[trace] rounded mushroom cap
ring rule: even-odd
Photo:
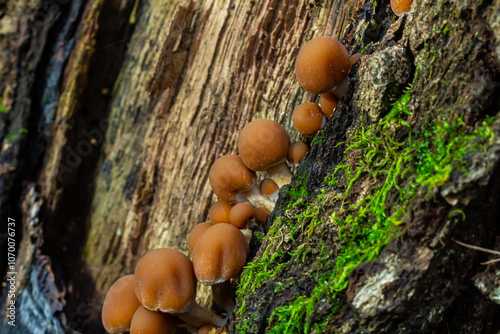
[[[132,318],[137,309],[141,305],[136,295],[134,289],[134,275],[128,275],[123,277],[122,277],[112,284],[107,293],[102,308],[102,322],[106,331],[110,333],[122,333],[128,331],[130,328]]]
[[[252,205],[246,202],[242,202],[235,205],[231,210],[229,215],[230,223],[239,229],[244,229],[248,220],[253,217],[254,213],[254,209]]]
[[[409,12],[411,8],[412,2],[412,0],[391,0],[390,2],[391,8],[395,14],[399,16],[401,15]]]
[[[240,274],[246,262],[249,250],[247,241],[241,231],[231,224],[217,224],[209,228],[199,239],[194,249],[192,257],[194,269],[197,279],[203,284],[208,285],[212,285],[224,282],[237,275]]]
[[[262,195],[269,196],[270,196],[280,189],[279,188],[277,184],[273,180],[269,178],[266,178],[262,180],[259,186],[260,191]],[[291,144],[289,147],[289,151],[291,146]]]
[[[331,117],[333,114],[335,108],[337,108],[339,100],[336,95],[331,92],[321,94],[320,101],[319,99],[318,105],[319,105],[322,112],[326,117]]]
[[[240,156],[234,155],[226,155],[216,160],[212,166],[209,173],[209,182],[214,193],[220,198],[231,204],[237,203],[237,196],[240,191],[247,189],[253,185],[255,181],[255,173],[244,164]]]
[[[135,290],[137,297],[143,306],[150,310],[171,313],[181,313],[186,311],[194,300],[196,292],[196,281],[191,260],[184,254],[174,249],[166,248],[161,248],[148,251],[139,261],[135,270]]]
[[[233,205],[230,204],[223,200],[220,200],[215,203],[212,206],[209,211],[209,218],[211,223],[213,224],[226,223],[230,223],[229,214],[233,206]]]
[[[197,242],[199,238],[207,229],[213,225],[211,222],[205,222],[197,225],[192,229],[188,235],[187,239],[189,252],[192,254],[192,253]]]
[[[137,310],[134,315],[132,319],[130,330],[130,334],[175,334],[177,326],[177,322],[174,316],[164,313],[157,312],[149,310],[145,308],[141,305]]]
[[[271,212],[267,209],[263,207],[257,207],[259,208],[255,208],[255,212],[254,217],[255,217],[255,221],[260,224],[265,223],[268,217],[268,216]]]
[[[311,136],[316,134],[321,128],[324,123],[324,116],[322,112],[320,107],[316,104],[311,102],[307,102],[299,105],[294,111],[292,117],[292,121],[295,128],[302,134],[306,136]]]
[[[307,145],[301,142],[295,142],[290,145],[290,146],[287,159],[289,163],[293,165],[297,165],[300,164],[301,160],[304,155],[308,153],[308,149]]]
[[[313,94],[320,94],[325,93],[331,90],[346,77],[350,69],[350,62],[349,55],[345,47],[338,41],[332,37],[322,36],[310,40],[302,47],[298,55],[295,68],[296,76],[300,86],[306,91]]]
[[[238,149],[242,160],[249,169],[256,171],[263,171],[273,166],[285,161],[290,140],[288,133],[279,123],[265,119],[257,119],[245,125],[240,134],[238,141]]]

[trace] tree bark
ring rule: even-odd
[[[396,18],[388,2],[294,1],[56,1],[0,1],[0,91],[6,111],[1,116],[0,218],[4,227],[10,217],[16,220],[16,329],[4,322],[1,332],[103,332],[99,312],[106,290],[120,276],[132,273],[139,258],[150,248],[171,247],[187,252],[186,235],[193,226],[207,219],[208,209],[215,200],[208,183],[208,170],[215,158],[236,152],[237,133],[250,119],[269,118],[282,123],[294,140],[301,138],[291,124],[292,109],[304,100],[318,101],[299,88],[294,76],[294,61],[302,44],[316,35],[339,37],[350,53],[363,53],[350,75],[350,89],[323,131],[310,141],[311,150],[296,172],[291,185],[282,188],[276,208],[265,225],[256,229],[251,244],[251,262],[242,275],[236,296],[237,307],[226,329],[228,333],[320,333],[443,332],[498,333],[498,270],[495,264],[480,265],[487,257],[454,241],[494,249],[498,228],[500,131],[499,108],[500,2],[415,2],[409,15]],[[7,238],[1,240],[2,268],[7,268]],[[209,306],[209,290],[201,289],[197,299]],[[9,283],[4,290],[3,304],[8,302]]]

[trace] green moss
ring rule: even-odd
[[[468,129],[461,118],[449,122],[439,118],[419,132],[413,132],[408,121],[411,92],[410,86],[393,105],[389,113],[377,123],[363,126],[363,120],[348,142],[344,160],[325,179],[324,183],[328,188],[312,199],[307,189],[307,173],[297,177],[288,193],[291,198],[285,210],[299,210],[292,219],[279,218],[273,224],[264,240],[267,245],[263,255],[247,265],[242,275],[242,279],[237,294],[241,304],[237,314],[249,317],[255,316],[246,312],[245,297],[255,292],[266,281],[273,281],[276,285],[275,292],[281,292],[290,287],[291,281],[280,277],[281,272],[293,266],[304,266],[316,283],[310,294],[296,294],[289,303],[275,308],[269,319],[267,333],[323,333],[331,316],[340,312],[345,304],[345,291],[348,285],[348,277],[355,268],[366,261],[375,260],[391,239],[406,232],[402,220],[409,204],[417,195],[419,188],[428,186],[428,192],[434,187],[444,185],[450,178],[452,171],[466,173],[466,153],[473,151],[485,150],[494,135],[490,127],[494,119],[488,118],[474,130]],[[335,244],[322,242],[315,244],[307,242],[316,231],[328,232],[329,238],[335,237]],[[328,214],[323,211],[325,198],[341,194],[342,202]],[[238,327],[238,333],[250,333],[250,322],[242,322]],[[319,316],[316,311],[327,306],[328,314]],[[294,251],[285,252],[283,244],[285,239],[289,240],[285,247]],[[313,257],[316,261],[307,267],[307,261]],[[306,197],[308,202],[297,201]]]

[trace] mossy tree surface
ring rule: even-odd
[[[323,131],[313,141],[312,149],[299,169],[291,185],[282,191],[277,209],[257,237],[258,251],[243,273],[237,295],[237,309],[230,331],[237,333],[424,333],[439,332],[496,333],[500,325],[494,314],[499,311],[490,282],[489,290],[478,281],[484,268],[477,261],[486,257],[457,244],[454,240],[493,248],[498,230],[500,128],[498,88],[499,66],[490,5],[466,2],[419,1],[413,4],[412,13],[407,17],[392,19],[386,3],[366,4],[355,22],[346,32],[344,40],[352,50],[363,51],[363,55],[352,76],[349,96],[339,106]],[[489,293],[481,294],[474,286],[480,286]]]

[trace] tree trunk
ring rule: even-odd
[[[3,291],[4,321],[0,332],[62,333],[66,332],[101,333],[100,310],[106,289],[120,276],[132,273],[139,258],[150,248],[171,247],[187,252],[186,235],[193,226],[206,220],[209,207],[215,200],[208,183],[208,168],[217,157],[236,152],[237,132],[253,118],[268,118],[282,123],[294,140],[301,138],[291,124],[292,109],[304,100],[318,101],[299,88],[294,76],[294,61],[302,44],[316,35],[339,37],[351,54],[363,53],[351,71],[348,97],[343,99],[323,130],[311,141],[309,153],[295,174],[292,183],[282,189],[275,209],[264,226],[256,228],[251,244],[251,258],[238,285],[236,310],[226,329],[228,333],[383,333],[497,333],[500,329],[498,264],[479,264],[492,258],[463,244],[499,250],[500,128],[499,109],[500,1],[476,2],[415,1],[409,16],[394,17],[388,2],[338,1],[126,1],[0,0],[0,90],[2,94],[0,212],[2,224],[1,259],[8,280]],[[16,263],[9,259],[8,222],[15,221]],[[15,327],[8,324],[9,300],[15,300]],[[201,304],[210,305],[209,290],[201,289],[197,294]],[[15,287],[15,299],[7,295]]]

